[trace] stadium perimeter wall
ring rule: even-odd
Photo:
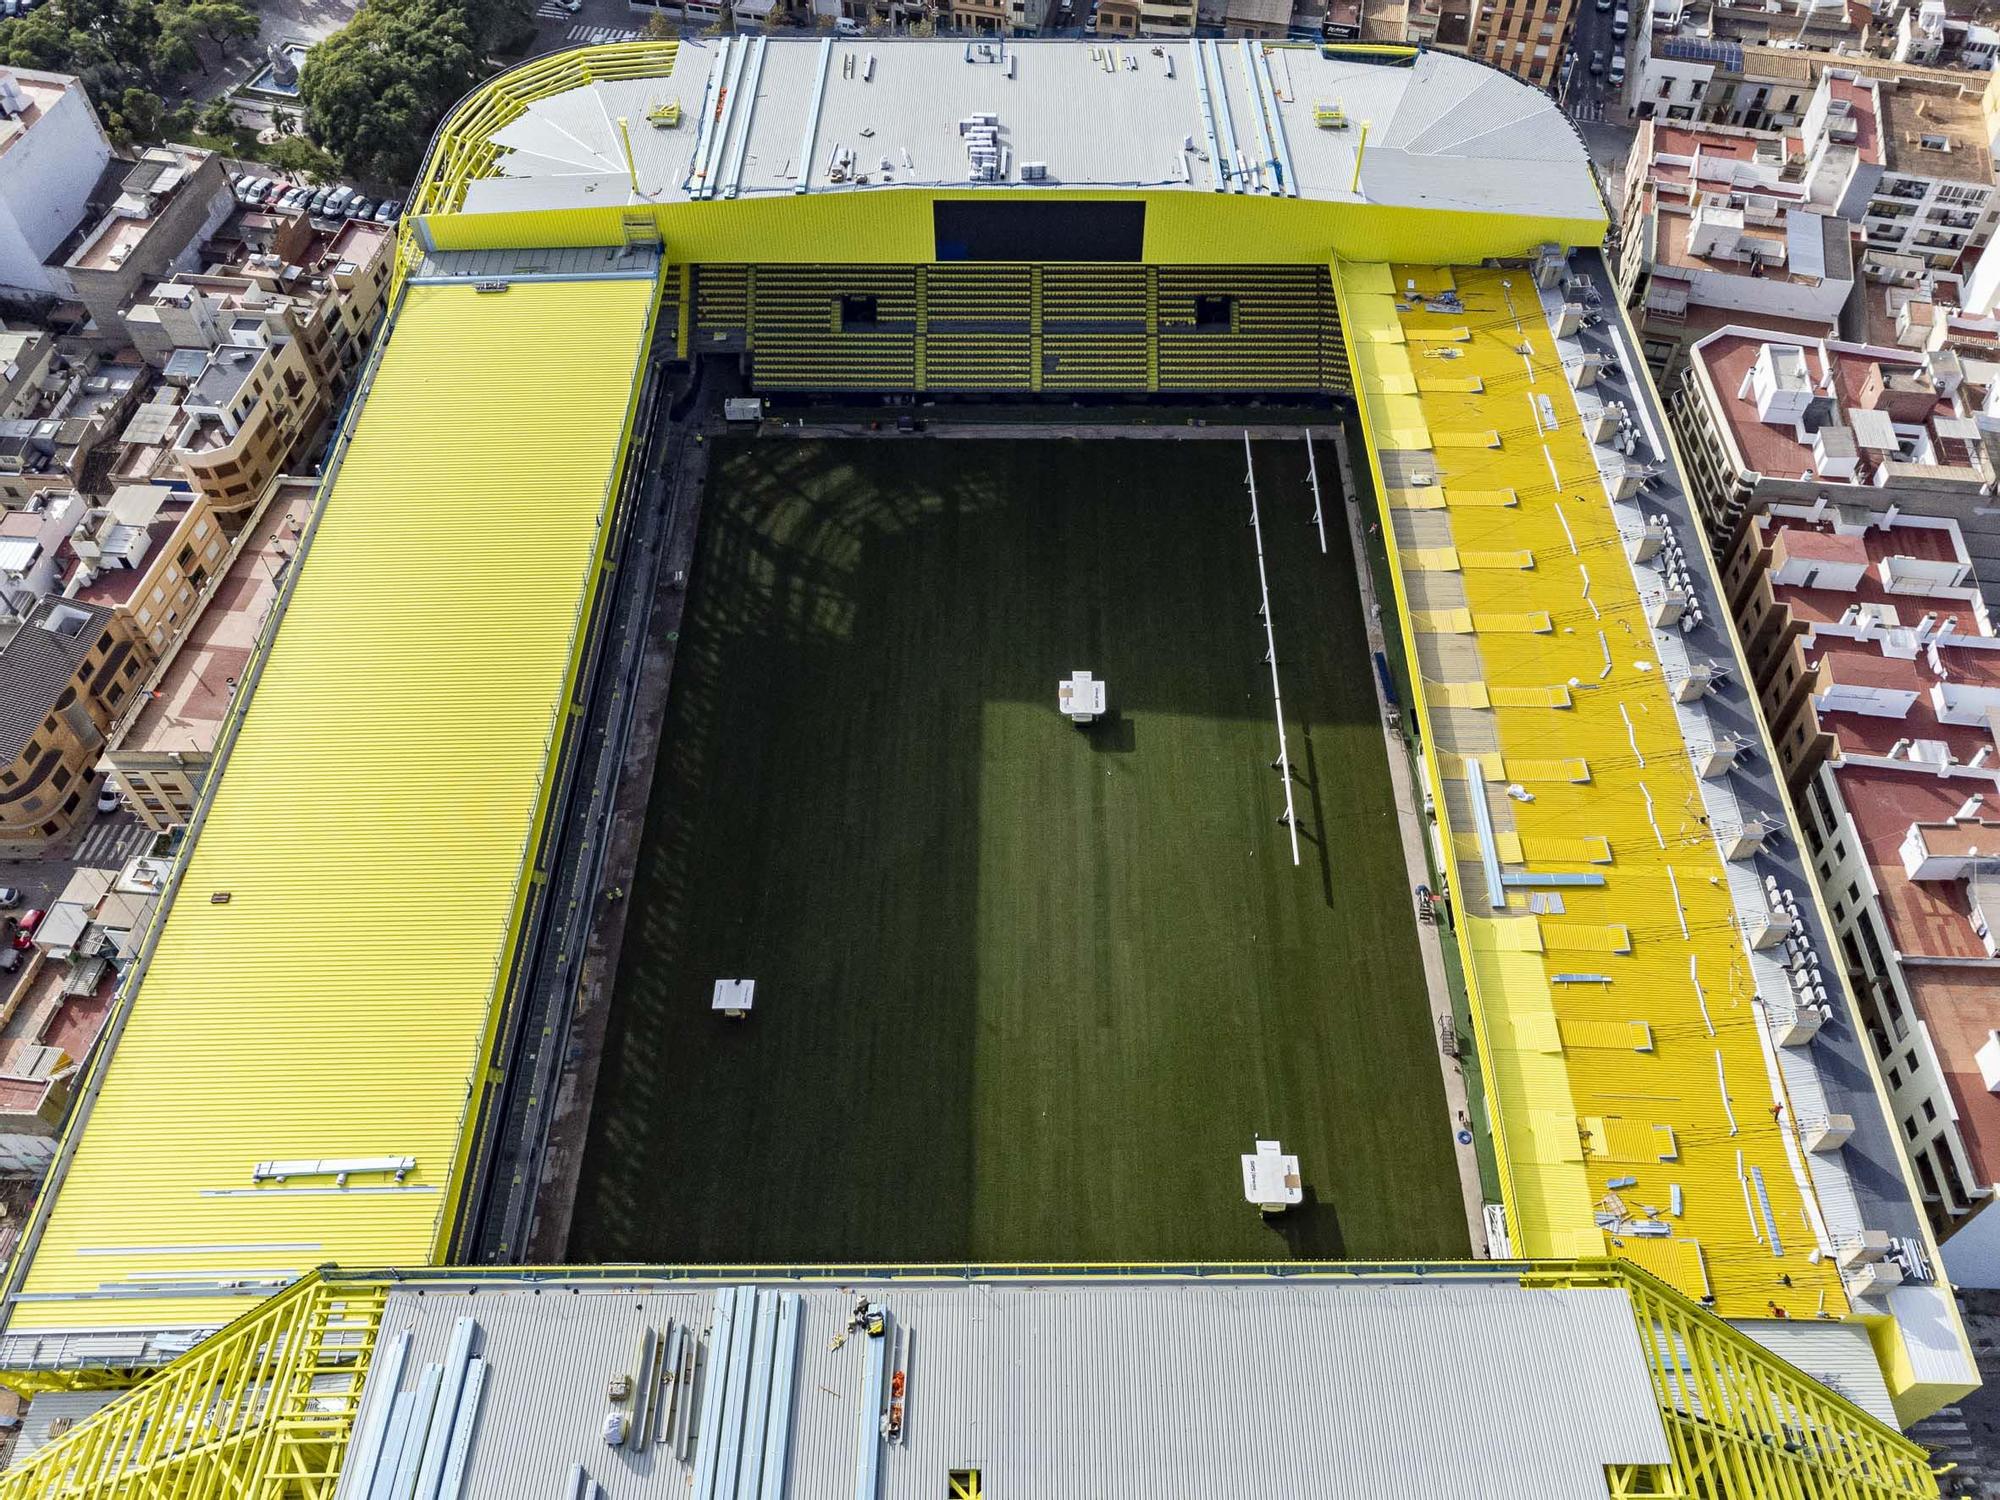
[[[991,201],[991,194],[901,188],[764,199],[604,208],[484,213],[432,213],[414,220],[413,231],[423,248],[440,251],[616,246],[647,229],[658,236],[671,263],[937,263],[932,205],[939,202]],[[1605,218],[1569,219],[1169,190],[1124,192],[1056,189],[1037,195],[1058,201],[1140,201],[1146,205],[1143,264],[1326,264],[1328,257],[1424,264],[1477,264],[1487,259],[1528,257],[1542,244],[1597,245],[1608,227]]]

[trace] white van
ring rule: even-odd
[[[1615,38],[1622,41],[1628,36],[1630,27],[1630,14],[1628,6],[1620,5],[1615,11],[1612,30]]]

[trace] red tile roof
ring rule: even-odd
[[[1911,881],[1904,875],[1900,847],[1911,823],[1945,821],[1963,805],[1968,795],[1968,780],[1849,763],[1836,767],[1836,779],[1866,860],[1873,872],[1894,947],[1906,957],[1988,959],[1984,943],[1973,934],[1964,881]],[[1987,976],[1990,1011],[1994,976]]]

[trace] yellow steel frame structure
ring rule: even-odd
[[[311,1275],[222,1329],[132,1392],[120,1398],[0,1476],[0,1500],[60,1500],[64,1497],[129,1500],[155,1497],[195,1500],[224,1496],[324,1499],[334,1494],[388,1292],[386,1282],[337,1285]]]
[[[1630,1301],[1674,1461],[1668,1466],[1623,1466],[1607,1472],[1607,1496],[1676,1496],[1688,1500],[1928,1500],[1939,1493],[1924,1450],[1651,1276],[1621,1260],[1596,1259],[1555,1262],[1165,1266],[1008,1265],[972,1269],[973,1279],[1141,1277],[1176,1280],[1442,1281],[1517,1278],[1524,1288],[1602,1288],[1622,1291]],[[227,1494],[255,1500],[324,1500],[333,1493],[389,1288],[403,1275],[331,1270],[314,1273],[193,1349],[142,1385],[0,1476],[0,1500],[202,1500]],[[518,1283],[525,1277],[626,1283],[651,1279],[850,1281],[870,1277],[962,1282],[968,1269],[954,1266],[820,1267],[790,1265],[719,1268],[469,1268],[431,1272],[440,1281]]]
[[[492,143],[494,133],[521,115],[532,102],[604,80],[663,77],[672,73],[679,47],[675,41],[651,41],[578,48],[538,57],[483,83],[462,101],[435,134],[399,228],[395,275],[397,286],[422,255],[414,227],[421,216],[454,212],[462,202],[469,183],[491,173],[501,150]]]

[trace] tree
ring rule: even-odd
[[[226,95],[210,101],[201,111],[198,120],[198,127],[203,133],[217,137],[229,137],[236,131],[237,126],[231,101]]]
[[[132,86],[123,91],[116,104],[103,110],[107,134],[121,143],[151,141],[159,138],[164,109],[159,95]]]
[[[226,54],[232,42],[254,38],[258,35],[259,23],[257,16],[234,0],[198,0],[186,7],[185,14],[208,40]]]
[[[450,0],[367,0],[349,26],[313,47],[300,74],[300,92],[307,111],[307,135],[336,156],[352,175],[409,182],[438,120],[476,82],[478,55],[466,11]]]

